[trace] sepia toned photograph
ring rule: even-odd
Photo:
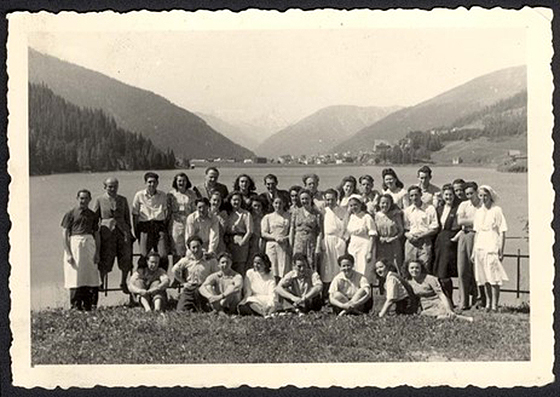
[[[516,10],[353,11],[225,12],[11,14],[8,48],[11,200],[12,328],[15,383],[24,386],[216,386],[314,386],[541,385],[553,380],[552,281],[552,143],[550,9]],[[133,364],[143,379],[120,372]]]

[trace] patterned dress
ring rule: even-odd
[[[304,207],[293,209],[291,220],[291,225],[294,235],[294,241],[292,249],[293,253],[303,253],[307,257],[312,269],[316,269],[315,253],[316,249],[318,236],[320,235],[322,228],[322,215],[317,209],[312,209],[309,213]]]

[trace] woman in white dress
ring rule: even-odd
[[[376,227],[372,217],[365,209],[362,197],[358,195],[353,195],[349,201],[349,217],[346,228],[346,231],[350,238],[348,246],[348,253],[352,255],[355,259],[355,270],[365,276],[370,284],[372,284],[375,276],[375,271],[373,267],[373,256],[374,240],[377,233]]]
[[[187,216],[194,212],[196,208],[195,206],[196,194],[191,188],[192,185],[188,177],[185,173],[182,172],[175,175],[172,185],[172,188],[167,195],[168,201],[168,213],[170,214],[169,231],[171,238],[172,245],[173,263],[175,263],[180,259],[185,256],[186,252],[185,238],[186,222]]]
[[[273,275],[277,283],[290,269],[289,254],[289,241],[290,219],[290,213],[284,210],[284,203],[282,198],[279,196],[273,199],[272,206],[275,211],[264,216],[261,222],[261,236],[265,243],[265,253],[270,258]]]
[[[238,308],[239,313],[243,315],[250,315],[255,314],[267,317],[272,314],[276,308],[276,296],[275,291],[276,283],[271,271],[271,262],[266,254],[258,253],[253,256],[252,268],[248,270],[244,278],[244,299],[239,303]]]
[[[336,275],[341,271],[338,263],[338,258],[345,253],[346,249],[345,232],[346,234],[346,225],[348,218],[348,211],[337,205],[337,192],[333,189],[329,189],[324,192],[326,206],[323,220],[324,224],[324,242],[323,257],[320,263],[320,274],[324,290],[324,294],[328,291],[330,283]]]
[[[503,281],[509,280],[502,265],[505,243],[505,236],[507,229],[507,224],[501,208],[495,204],[498,198],[496,193],[490,186],[484,185],[479,187],[479,195],[482,205],[476,211],[473,226],[475,233],[475,238],[473,250],[473,258],[475,270],[475,278],[478,286],[485,286],[486,294],[486,311],[497,311],[499,302],[500,288]]]

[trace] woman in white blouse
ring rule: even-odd
[[[277,301],[275,291],[276,283],[274,277],[271,272],[271,262],[266,254],[258,253],[253,256],[252,264],[252,268],[248,270],[244,278],[244,299],[239,303],[238,310],[240,314],[245,315],[257,314],[265,317],[271,315],[276,308]]]
[[[479,195],[482,205],[476,210],[473,226],[475,233],[475,238],[473,250],[473,257],[475,268],[475,278],[478,286],[485,285],[486,297],[486,311],[497,311],[499,302],[500,288],[503,282],[509,280],[502,265],[505,243],[505,237],[507,229],[507,224],[501,208],[495,204],[498,199],[496,192],[489,186],[484,185],[479,187]]]

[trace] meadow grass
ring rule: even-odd
[[[101,308],[89,313],[58,309],[32,312],[32,365],[51,364],[166,364],[211,363],[392,362],[401,361],[521,361],[530,359],[529,314],[524,310],[508,309],[496,314],[473,310],[465,313],[474,317],[473,323],[455,319],[440,320],[423,316],[393,316],[381,319],[374,315],[336,317],[328,309],[302,317],[292,315],[267,319],[258,317],[220,316],[213,314],[186,314],[171,310],[164,313],[145,313],[142,309],[121,306]]]

